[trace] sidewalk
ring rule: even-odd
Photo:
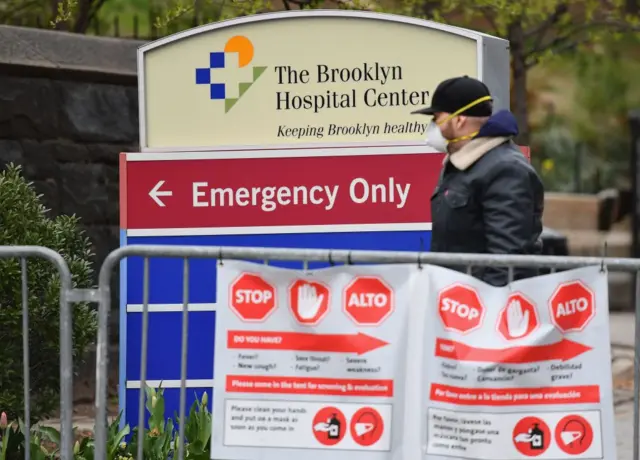
[[[610,313],[610,332],[612,345],[614,393],[615,415],[618,460],[633,460],[633,422],[633,354],[635,323],[634,313]]]

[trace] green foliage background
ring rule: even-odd
[[[533,126],[532,147],[532,160],[542,174],[547,189],[569,192],[595,193],[606,188],[624,188],[629,186],[630,146],[630,135],[628,127],[628,112],[640,105],[640,89],[635,82],[640,71],[640,60],[632,58],[640,51],[640,40],[633,35],[628,35],[621,40],[612,38],[572,56],[550,62],[545,69],[541,69],[541,82],[556,81],[556,86],[550,90],[539,89],[533,84],[529,92],[537,93],[546,91],[552,102],[552,107],[539,107],[538,122]]]
[[[92,255],[89,242],[78,228],[78,218],[74,216],[50,217],[31,184],[22,177],[20,168],[11,165],[0,173],[0,246],[23,245],[43,246],[59,252],[65,259],[73,275],[73,286],[78,287],[91,287],[93,272],[91,262]],[[60,317],[60,282],[57,270],[50,262],[36,257],[27,260],[31,389],[31,415],[34,420],[41,419],[59,407],[60,370],[59,365]],[[15,259],[0,259],[0,363],[2,367],[0,374],[0,411],[6,411],[10,418],[24,417],[23,404],[22,277],[21,262]],[[97,321],[95,313],[87,304],[73,304],[74,365],[78,365],[95,337]]]

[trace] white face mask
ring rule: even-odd
[[[425,131],[426,141],[426,145],[441,153],[447,153],[447,147],[448,141],[444,138],[438,125],[432,120]]]

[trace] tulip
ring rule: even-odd
[[[80,449],[80,445],[79,441],[76,441],[74,445],[73,451],[76,456],[78,454]]]
[[[3,429],[7,427],[8,425],[8,418],[6,412],[2,412],[0,415],[0,429]]]
[[[206,391],[203,393],[202,400],[202,404],[203,406],[207,406],[208,400],[208,395]]]
[[[157,396],[155,395],[153,395],[151,400],[151,404],[152,408],[155,408],[157,403]]]

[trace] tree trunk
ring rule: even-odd
[[[510,42],[510,49],[512,72],[512,89],[511,93],[512,97],[511,104],[514,115],[518,123],[520,135],[516,137],[516,142],[520,145],[528,146],[530,141],[528,109],[527,82],[526,56],[524,35],[521,22],[514,22],[509,27],[508,34],[508,38]]]
[[[90,25],[92,18],[91,14],[92,0],[81,0],[76,7],[77,11],[74,13],[75,19],[73,27],[74,32],[79,33],[86,33]]]

